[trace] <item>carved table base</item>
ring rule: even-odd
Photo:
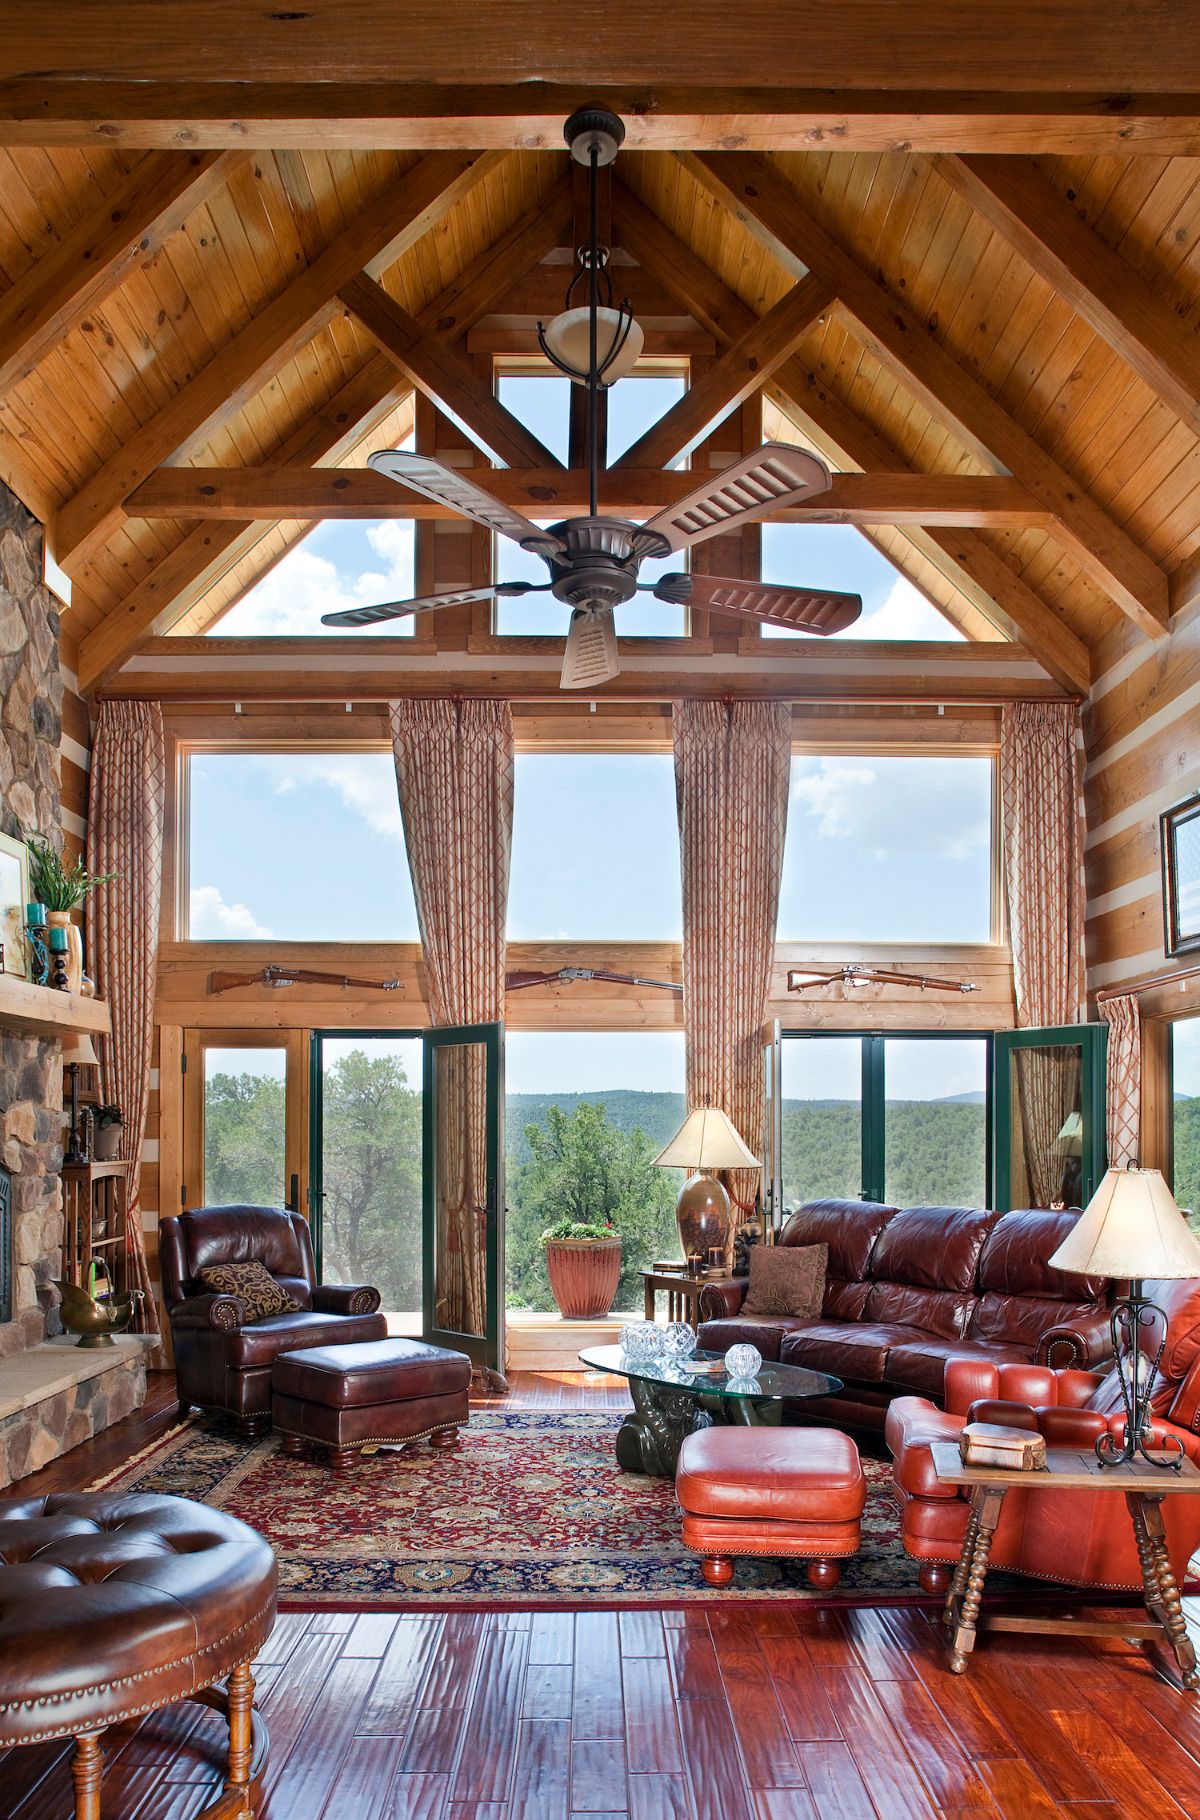
[[[702,1390],[665,1385],[630,1377],[629,1390],[635,1407],[624,1419],[616,1441],[617,1460],[623,1470],[661,1477],[674,1477],[683,1440],[692,1432],[715,1425],[778,1426],[782,1420],[782,1400],[705,1394]]]

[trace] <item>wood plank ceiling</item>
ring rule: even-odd
[[[1197,584],[1200,536],[1200,160],[1153,155],[997,157],[909,152],[633,150],[622,155],[612,193],[613,237],[652,352],[695,356],[713,398],[744,396],[749,365],[769,349],[766,422],[810,442],[848,476],[823,510],[858,522],[971,637],[1017,637],[1065,687],[1085,690],[1097,646],[1124,621],[1153,641]],[[570,168],[561,151],[137,150],[20,145],[0,153],[0,474],[41,518],[75,585],[66,634],[85,685],[100,682],[153,634],[209,627],[325,506],[374,446],[405,433],[414,389],[468,411],[515,471],[505,485],[545,484],[551,460],[489,397],[489,356],[530,350],[534,319],[556,309],[573,232]],[[628,487],[645,499],[669,453],[674,424],[634,454]],[[347,471],[322,489],[303,476],[314,464]],[[679,439],[703,428],[679,412]]]

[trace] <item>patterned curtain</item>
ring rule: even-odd
[[[1006,703],[1001,725],[1000,778],[1004,862],[1018,1026],[1027,1027],[1061,1026],[1080,1022],[1084,1014],[1082,789],[1077,710],[1071,703]],[[1059,1135],[1068,1116],[1080,1106],[1078,1053],[1064,1048],[1023,1053],[1014,1074],[1031,1199],[1041,1207],[1062,1199],[1064,1158]]]
[[[162,872],[165,762],[161,708],[155,701],[106,701],[101,704],[91,759],[86,863],[92,873],[114,872],[117,877],[88,898],[87,915],[90,966],[99,993],[111,1006],[113,1033],[101,1043],[101,1076],[104,1099],[122,1107],[124,1155],[129,1164],[128,1253],[130,1286],[143,1289],[138,1324],[143,1332],[159,1335],[160,1327],[145,1251],[139,1197],[141,1157],[149,1100]]]
[[[1107,1052],[1107,1142],[1109,1167],[1126,1167],[1136,1164],[1140,1154],[1141,1077],[1142,1066],[1140,1009],[1137,998],[1131,994],[1100,1001],[1100,1010],[1109,1025]]]
[[[439,1026],[494,1022],[504,1018],[505,934],[512,829],[514,757],[511,709],[507,703],[471,700],[395,701],[390,710],[396,776],[427,977],[432,1022]],[[438,1104],[437,1171],[438,1324],[469,1335],[484,1332],[486,1244],[486,1058],[474,1045],[450,1047],[436,1054]]]
[[[749,702],[726,703],[679,701],[673,711],[675,768],[682,871],[684,998],[687,1106],[723,1109],[751,1150],[760,1151],[763,1136],[762,1033],[775,941],[789,790],[792,709],[786,704]],[[752,1207],[759,1176],[746,1169],[732,1173],[729,1189],[744,1219]]]

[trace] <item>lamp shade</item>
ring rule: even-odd
[[[725,1113],[715,1108],[692,1110],[674,1137],[654,1160],[656,1165],[679,1167],[691,1170],[716,1170],[760,1167],[760,1159],[749,1150]]]
[[[62,1063],[66,1065],[73,1064],[87,1066],[96,1066],[100,1062],[89,1035],[86,1031],[66,1034],[62,1040]]]
[[[1054,1267],[1074,1273],[1121,1279],[1173,1279],[1200,1276],[1200,1244],[1190,1230],[1160,1170],[1111,1167],[1067,1238],[1049,1261]]]
[[[577,383],[587,383],[590,354],[590,309],[585,306],[563,311],[547,325],[544,332],[547,345],[555,356],[574,372]],[[645,335],[636,321],[630,321],[627,335],[611,366],[605,369],[605,361],[620,331],[622,319],[620,313],[611,307],[597,307],[597,362],[607,386],[630,373],[642,353]]]
[[[1060,1147],[1069,1154],[1082,1155],[1083,1127],[1082,1113],[1077,1110],[1068,1114],[1057,1136],[1057,1141]]]

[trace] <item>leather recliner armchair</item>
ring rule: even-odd
[[[921,1397],[899,1397],[891,1403],[884,1432],[893,1458],[893,1486],[901,1511],[903,1544],[909,1556],[921,1562],[920,1583],[927,1592],[945,1591],[966,1530],[969,1507],[964,1491],[938,1482],[929,1447],[933,1441],[956,1441],[967,1420],[988,1421],[1040,1431],[1049,1444],[1090,1449],[1106,1428],[1123,1435],[1125,1417],[1115,1369],[1104,1373],[969,1357],[949,1360],[945,1372],[945,1409]],[[1123,1491],[1116,1488],[1092,1493],[1012,1490],[1007,1495],[991,1551],[991,1565],[1021,1574],[1082,1587],[1141,1590],[1142,1577]],[[1152,1399],[1154,1432],[1177,1437],[1194,1463],[1200,1466],[1200,1279],[1146,1283],[1145,1292],[1167,1315],[1167,1342]],[[1165,1499],[1163,1509],[1168,1548],[1177,1583],[1183,1585],[1190,1558],[1200,1545],[1200,1498]]]
[[[261,1434],[271,1426],[271,1367],[278,1354],[295,1349],[356,1343],[387,1337],[379,1290],[365,1285],[318,1285],[308,1223],[300,1213],[266,1207],[232,1205],[192,1209],[161,1222],[160,1255],[164,1294],[172,1332],[181,1414],[195,1405],[232,1414],[245,1436]],[[296,1311],[246,1323],[244,1304],[235,1296],[210,1292],[200,1279],[200,1271],[212,1265],[259,1261],[299,1306]]]

